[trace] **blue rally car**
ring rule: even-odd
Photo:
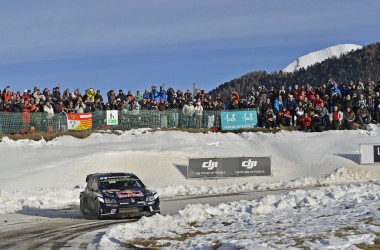
[[[86,177],[87,187],[86,185],[85,190],[80,193],[80,210],[83,215],[87,214],[89,212],[95,215],[99,219],[106,217],[134,217],[149,216],[160,212],[160,201],[157,193],[146,188],[142,181],[135,175],[131,173],[94,173],[96,174],[91,174]]]

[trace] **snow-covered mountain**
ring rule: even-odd
[[[340,44],[328,48],[310,53],[301,57],[300,57],[291,63],[285,68],[284,67],[283,72],[293,72],[300,69],[300,68],[304,68],[306,69],[307,67],[312,65],[323,61],[334,56],[340,57],[343,54],[345,54],[352,51],[353,50],[361,49],[362,47],[363,46],[352,44]]]

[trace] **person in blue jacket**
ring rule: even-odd
[[[159,91],[157,91],[156,86],[152,86],[150,94],[150,99],[152,100],[156,100],[158,103],[160,100]]]

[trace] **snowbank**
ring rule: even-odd
[[[99,245],[100,249],[120,249],[128,243],[144,246],[171,249],[211,249],[218,245],[222,249],[233,249],[240,248],[245,249],[307,247],[315,249],[328,248],[349,248],[359,243],[373,244],[376,237],[375,232],[380,232],[380,212],[378,208],[380,197],[380,183],[333,186],[308,191],[300,190],[292,191],[284,195],[269,195],[259,200],[234,202],[214,206],[196,204],[187,206],[177,214],[170,216],[156,215],[152,217],[142,219],[137,222],[112,227],[101,239]]]

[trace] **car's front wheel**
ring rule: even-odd
[[[96,218],[100,220],[101,218],[102,220],[102,213],[100,204],[98,200],[96,200],[95,203],[95,214]]]
[[[82,215],[86,215],[87,213],[85,206],[84,199],[84,198],[82,195],[80,198],[80,211]]]

